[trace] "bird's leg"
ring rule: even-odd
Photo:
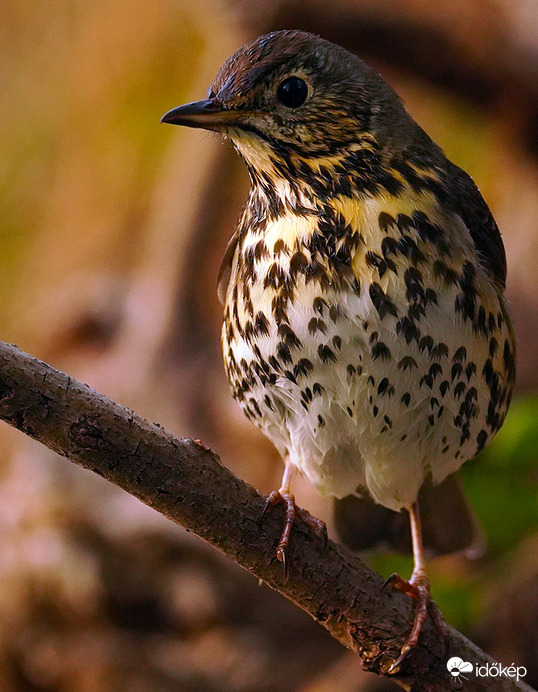
[[[284,579],[287,580],[289,572],[288,549],[291,530],[298,515],[308,526],[313,528],[315,532],[322,540],[325,546],[327,539],[327,533],[325,523],[309,514],[306,510],[298,507],[295,503],[295,499],[291,491],[291,484],[295,471],[295,467],[287,460],[285,467],[280,489],[275,491],[271,492],[267,499],[259,520],[260,522],[268,510],[280,503],[284,503],[285,507],[285,520],[283,529],[276,552],[277,559],[282,563],[283,567]]]
[[[417,502],[409,509],[414,564],[414,568],[410,580],[406,581],[396,574],[391,575],[384,584],[384,588],[389,585],[405,593],[415,599],[415,610],[412,628],[398,658],[391,666],[388,672],[395,672],[411,651],[416,647],[422,627],[429,611],[440,636],[441,641],[446,642],[447,627],[436,604],[432,600],[430,594],[430,587],[426,572],[425,564],[421,522]]]

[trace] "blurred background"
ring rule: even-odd
[[[0,302],[0,337],[80,379],[177,434],[199,438],[218,452],[226,465],[265,493],[278,486],[282,468],[274,450],[242,415],[228,392],[219,355],[220,308],[215,290],[218,265],[247,193],[247,173],[229,146],[208,133],[159,125],[159,116],[176,105],[203,97],[224,59],[255,35],[280,28],[303,28],[352,49],[383,74],[403,98],[409,111],[455,161],[474,177],[503,231],[509,264],[508,295],[518,338],[518,384],[509,418],[493,445],[463,471],[464,483],[489,542],[484,556],[471,562],[460,556],[440,558],[430,565],[434,596],[448,619],[503,663],[527,666],[527,682],[538,686],[538,370],[536,363],[538,324],[538,1],[534,0],[288,0],[258,2],[214,0],[55,0],[0,0]],[[398,689],[362,672],[358,661],[311,620],[213,550],[105,481],[70,464],[4,424],[0,425],[0,688],[8,692],[208,691],[291,690],[310,692]],[[331,505],[304,482],[297,482],[297,502],[331,524]],[[395,555],[371,554],[367,559],[383,574],[411,572],[411,561]]]

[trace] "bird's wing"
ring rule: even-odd
[[[504,289],[507,269],[505,252],[502,238],[496,223],[484,199],[470,176],[454,164],[448,164],[448,180],[445,191],[447,195],[446,203],[459,215],[468,229],[483,266],[491,272],[496,282]]]
[[[220,303],[224,305],[227,290],[230,279],[233,258],[238,244],[240,233],[238,228],[229,240],[218,272],[217,283],[217,292]]]

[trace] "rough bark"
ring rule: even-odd
[[[72,461],[102,476],[209,543],[307,612],[345,646],[358,654],[365,669],[383,676],[398,653],[410,625],[412,605],[407,597],[399,593],[381,594],[382,579],[344,548],[330,541],[326,547],[299,521],[292,535],[290,576],[284,583],[281,566],[274,557],[281,529],[282,509],[277,507],[265,517],[261,526],[256,522],[264,505],[264,497],[221,465],[219,458],[199,441],[178,438],[78,381],[10,345],[0,343],[0,418]],[[454,683],[446,668],[447,657],[456,655],[476,666],[496,663],[492,659],[457,631],[450,629],[448,656],[434,628],[428,620],[421,636],[420,645],[392,678],[407,690],[455,690]],[[526,684],[505,678],[473,677],[464,683],[467,690],[531,690]]]

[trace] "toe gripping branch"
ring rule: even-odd
[[[298,517],[309,527],[312,528],[316,536],[321,540],[323,549],[324,549],[327,543],[327,530],[324,522],[314,517],[307,511],[297,506],[293,494],[281,489],[270,493],[258,520],[260,524],[267,512],[278,504],[285,504],[285,517],[283,529],[276,551],[276,557],[282,563],[284,581],[287,581],[289,576],[289,544],[292,528]]]
[[[413,598],[415,602],[415,611],[411,630],[401,650],[400,655],[391,665],[388,672],[393,673],[397,672],[400,666],[417,645],[420,633],[429,612],[438,633],[440,642],[446,647],[448,639],[448,628],[436,603],[431,599],[429,582],[425,574],[418,571],[414,573],[408,582],[395,573],[390,576],[384,583],[381,590],[386,591],[390,588],[394,588]]]

